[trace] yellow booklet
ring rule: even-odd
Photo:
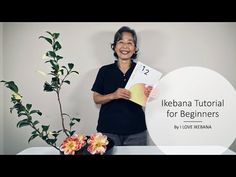
[[[145,107],[151,91],[154,90],[158,83],[162,75],[162,73],[153,68],[150,67],[138,61],[127,83],[125,88],[127,89],[131,92],[131,96],[130,100],[140,105]]]

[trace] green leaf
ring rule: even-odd
[[[43,131],[45,131],[45,133],[48,129],[50,125],[47,126],[43,125],[42,126]]]
[[[38,110],[32,110],[32,112],[31,110],[29,114],[32,114],[37,113]]]
[[[66,69],[68,71],[67,67],[66,66],[62,66],[62,68]]]
[[[19,102],[20,103],[16,103],[14,106],[14,107],[17,111],[18,114],[22,112],[26,113],[26,108]]]
[[[70,72],[73,73],[75,73],[79,75],[79,72],[75,71]]]
[[[22,123],[18,124],[19,129],[20,128],[25,126],[29,126],[31,124],[27,122],[20,122]]]
[[[28,121],[31,122],[32,121],[32,117],[30,116],[28,116]]]
[[[54,69],[56,74],[58,74],[59,66],[58,64],[52,67],[52,69]]]
[[[38,136],[40,136],[38,134],[34,134],[29,138],[28,143],[32,140]]]
[[[62,68],[66,69],[67,73],[68,75],[69,73],[69,71],[66,66],[62,66]]]
[[[62,76],[63,74],[64,76],[64,70],[62,69],[60,71]]]
[[[59,87],[60,83],[60,81],[58,77],[53,77],[51,82],[52,84],[51,85],[57,88]]]
[[[42,114],[42,112],[38,110],[37,113],[40,117]]]
[[[60,33],[53,33],[53,38],[56,39],[59,37]]]
[[[40,36],[39,39],[42,38],[44,39],[52,45],[52,40],[49,38],[42,36]]]
[[[59,65],[52,60],[48,61],[51,63],[53,69],[57,71],[59,70]]]
[[[55,71],[51,71],[51,73],[48,73],[48,75],[57,76],[57,72],[54,70]]]
[[[56,139],[48,139],[45,141],[49,144],[53,144],[58,140]]]
[[[44,91],[45,91],[49,92],[54,91],[53,87],[49,84],[50,83],[45,82],[44,87]]]
[[[5,84],[3,85],[7,85],[5,83],[8,81],[1,80],[0,82],[3,82]]]
[[[33,122],[33,124],[34,126],[40,122],[36,120],[36,121]]]
[[[55,62],[54,64],[54,60],[49,60],[50,64],[53,66],[57,65],[56,64]]]
[[[58,60],[62,59],[64,57],[57,55],[56,58]]]
[[[49,137],[46,135],[41,137],[43,138],[41,139],[45,140]]]
[[[70,127],[71,127],[76,123],[71,122],[70,123]]]
[[[54,43],[53,48],[56,52],[57,51],[61,49],[62,47],[58,41]]]
[[[74,66],[74,64],[72,63],[68,63],[68,66],[70,70],[72,70]]]
[[[52,51],[48,51],[46,54],[46,56],[52,57],[55,58],[56,57],[56,53]]]
[[[29,112],[32,106],[32,104],[26,104],[26,107]]]
[[[47,31],[46,32],[52,36],[53,38],[53,34],[51,32]]]
[[[27,116],[27,113],[19,113],[18,116],[19,117],[23,115]]]
[[[30,121],[29,123],[28,119],[24,119],[22,120],[17,123],[17,127],[20,128],[24,126],[26,126],[30,125]]]
[[[13,92],[18,93],[18,88],[16,84],[15,85],[14,81],[8,81],[10,82],[5,82],[6,87],[13,91]]]
[[[64,80],[66,81],[62,81],[68,84],[70,84],[70,81],[68,80]]]
[[[77,120],[75,121],[80,122],[80,119],[78,118],[72,118],[72,120]]]
[[[32,112],[31,110],[29,114],[33,114],[36,113],[41,116],[43,114],[38,110],[32,110]]]
[[[31,133],[33,134],[38,134],[38,132],[36,130]]]
[[[62,130],[60,130],[56,132],[59,134]]]
[[[16,108],[12,107],[10,109],[10,113],[12,113],[12,111]]]
[[[75,132],[75,130],[74,130],[70,132],[70,136],[72,136]]]

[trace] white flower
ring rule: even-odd
[[[19,100],[18,101],[22,99],[22,96],[17,93],[14,92],[12,95],[12,96],[15,100]]]
[[[45,76],[46,78],[47,74],[45,72],[38,70],[37,72],[43,76]]]

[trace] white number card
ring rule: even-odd
[[[153,68],[150,67],[138,61],[127,83],[125,88],[127,89],[131,92],[131,96],[130,100],[136,103],[142,105],[140,106],[145,106],[148,99],[151,91],[156,87],[162,75],[162,73]]]

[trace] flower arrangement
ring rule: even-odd
[[[106,136],[101,133],[96,133],[89,136],[85,136],[81,134],[75,134],[76,130],[73,129],[73,127],[76,123],[80,122],[80,119],[76,117],[72,117],[68,114],[63,111],[60,92],[64,84],[70,84],[70,80],[67,78],[72,74],[80,74],[75,70],[73,70],[74,66],[73,62],[63,66],[60,62],[64,58],[57,53],[62,47],[58,40],[60,33],[52,33],[48,31],[49,37],[44,36],[40,36],[39,39],[44,39],[50,44],[51,48],[44,56],[46,59],[46,63],[50,64],[52,70],[47,74],[51,76],[51,82],[44,82],[44,91],[49,92],[54,92],[57,97],[60,114],[60,117],[62,129],[58,130],[50,131],[49,130],[50,125],[42,125],[38,120],[33,118],[34,115],[42,116],[42,112],[37,109],[32,109],[32,104],[28,103],[24,105],[22,101],[23,96],[21,95],[17,86],[14,81],[6,81],[2,80],[5,86],[13,92],[11,96],[11,101],[14,105],[9,109],[11,114],[15,109],[19,117],[25,117],[18,121],[17,126],[19,128],[23,127],[30,126],[33,130],[29,139],[28,143],[37,137],[41,138],[44,141],[49,145],[55,148],[65,155],[70,154],[72,155],[77,154],[84,154],[80,152],[88,152],[91,154],[104,154],[106,151],[109,144],[113,147],[112,140],[108,139]],[[57,143],[58,137],[62,132],[66,137],[59,147]],[[65,119],[68,119],[69,125],[66,127],[65,123]]]
[[[105,153],[107,148],[108,143],[107,136],[102,134],[103,133],[96,133],[94,134],[93,134],[89,137],[87,137],[81,134],[76,134],[66,138],[60,147],[60,150],[66,154],[71,154],[73,155],[77,153],[83,153],[86,151],[87,151],[91,154],[101,154],[101,155]]]

